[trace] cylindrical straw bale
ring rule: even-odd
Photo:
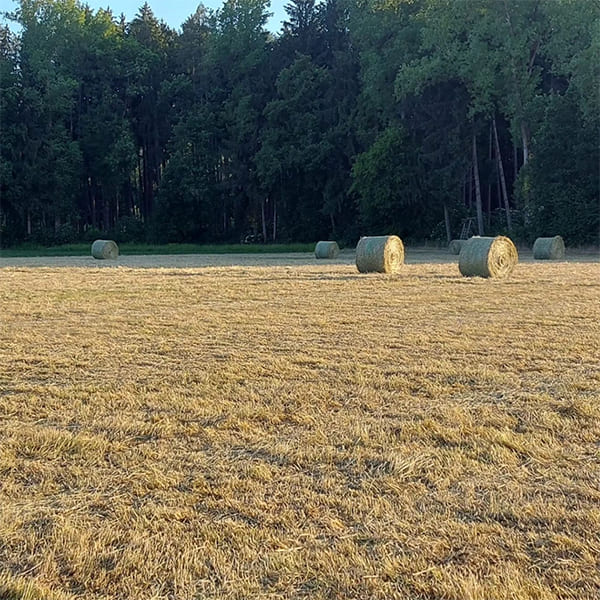
[[[448,250],[450,254],[456,255],[460,254],[461,249],[464,244],[467,240],[460,239],[456,239],[454,240],[453,240],[449,243]]]
[[[553,237],[541,237],[536,239],[533,246],[533,258],[539,260],[559,260],[565,258],[565,245],[562,236],[555,236]]]
[[[472,276],[500,278],[508,276],[513,270],[518,261],[518,252],[512,241],[508,238],[503,236],[494,237],[472,237],[464,243],[459,256],[459,270],[463,276]]]
[[[360,273],[374,272],[387,273],[394,273],[399,271],[404,261],[404,246],[402,240],[394,235],[389,236],[372,236],[362,237],[359,241],[356,248],[356,265]]]
[[[93,242],[91,250],[92,256],[96,259],[117,259],[119,254],[119,250],[117,245],[114,241],[110,240],[97,240]]]
[[[340,250],[338,245],[336,241],[319,241],[315,247],[315,257],[318,259],[329,259],[336,258],[338,255]]]

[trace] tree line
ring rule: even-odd
[[[600,12],[598,3],[565,0],[289,0],[286,19],[279,34],[268,33],[269,0],[227,0],[215,12],[201,5],[176,31],[157,19],[147,2],[131,22],[106,10],[94,11],[78,0],[20,0],[9,17],[19,26],[0,28],[0,245],[28,242],[55,244],[109,235],[118,241],[178,242],[301,241],[336,239],[351,245],[360,235],[395,233],[408,240],[457,238],[466,222],[474,234],[506,233],[525,242],[541,235],[561,234],[571,244],[598,243],[600,224],[598,152]]]

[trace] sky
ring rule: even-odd
[[[164,20],[171,28],[179,29],[181,25],[190,15],[194,13],[200,1],[196,0],[147,0],[158,20]],[[135,16],[145,0],[82,0],[82,3],[86,4],[95,10],[109,7],[116,16],[124,12],[127,21],[131,21]],[[281,29],[281,21],[285,19],[285,12],[284,7],[288,0],[271,0],[271,6],[269,10],[273,15],[267,25],[268,29],[275,33]],[[0,12],[14,10],[18,4],[11,0],[0,0]],[[205,0],[201,2],[207,7],[212,9],[221,8],[223,0]]]

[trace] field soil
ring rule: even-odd
[[[0,260],[0,597],[4,600],[295,599],[596,600],[600,595],[600,266],[597,255],[576,252],[563,262],[533,262],[527,252],[506,281],[460,277],[456,255],[409,249],[400,275],[358,274],[351,251],[332,261],[318,261],[309,255],[121,257],[115,263],[84,258],[4,259]]]

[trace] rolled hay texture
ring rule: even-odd
[[[456,239],[454,240],[453,240],[449,243],[448,250],[450,254],[456,255],[460,254],[461,249],[464,244],[467,240],[460,239]]]
[[[315,247],[315,257],[318,259],[329,259],[336,258],[338,255],[340,250],[337,242],[333,241],[319,241]]]
[[[459,269],[462,275],[469,277],[473,276],[499,278],[507,277],[511,273],[518,262],[518,252],[512,241],[508,238],[503,236],[495,237],[472,237],[463,244],[459,257]]]
[[[565,245],[562,236],[555,236],[553,237],[541,237],[536,239],[533,246],[533,258],[539,260],[559,260],[565,258]]]
[[[110,240],[97,240],[93,242],[91,250],[92,256],[96,259],[110,259],[114,260],[118,258],[119,252],[118,246],[114,241]]]
[[[389,236],[372,236],[362,237],[359,241],[356,248],[356,265],[359,272],[364,273],[372,272],[387,273],[395,273],[399,271],[404,261],[404,246],[402,240],[394,235]]]

